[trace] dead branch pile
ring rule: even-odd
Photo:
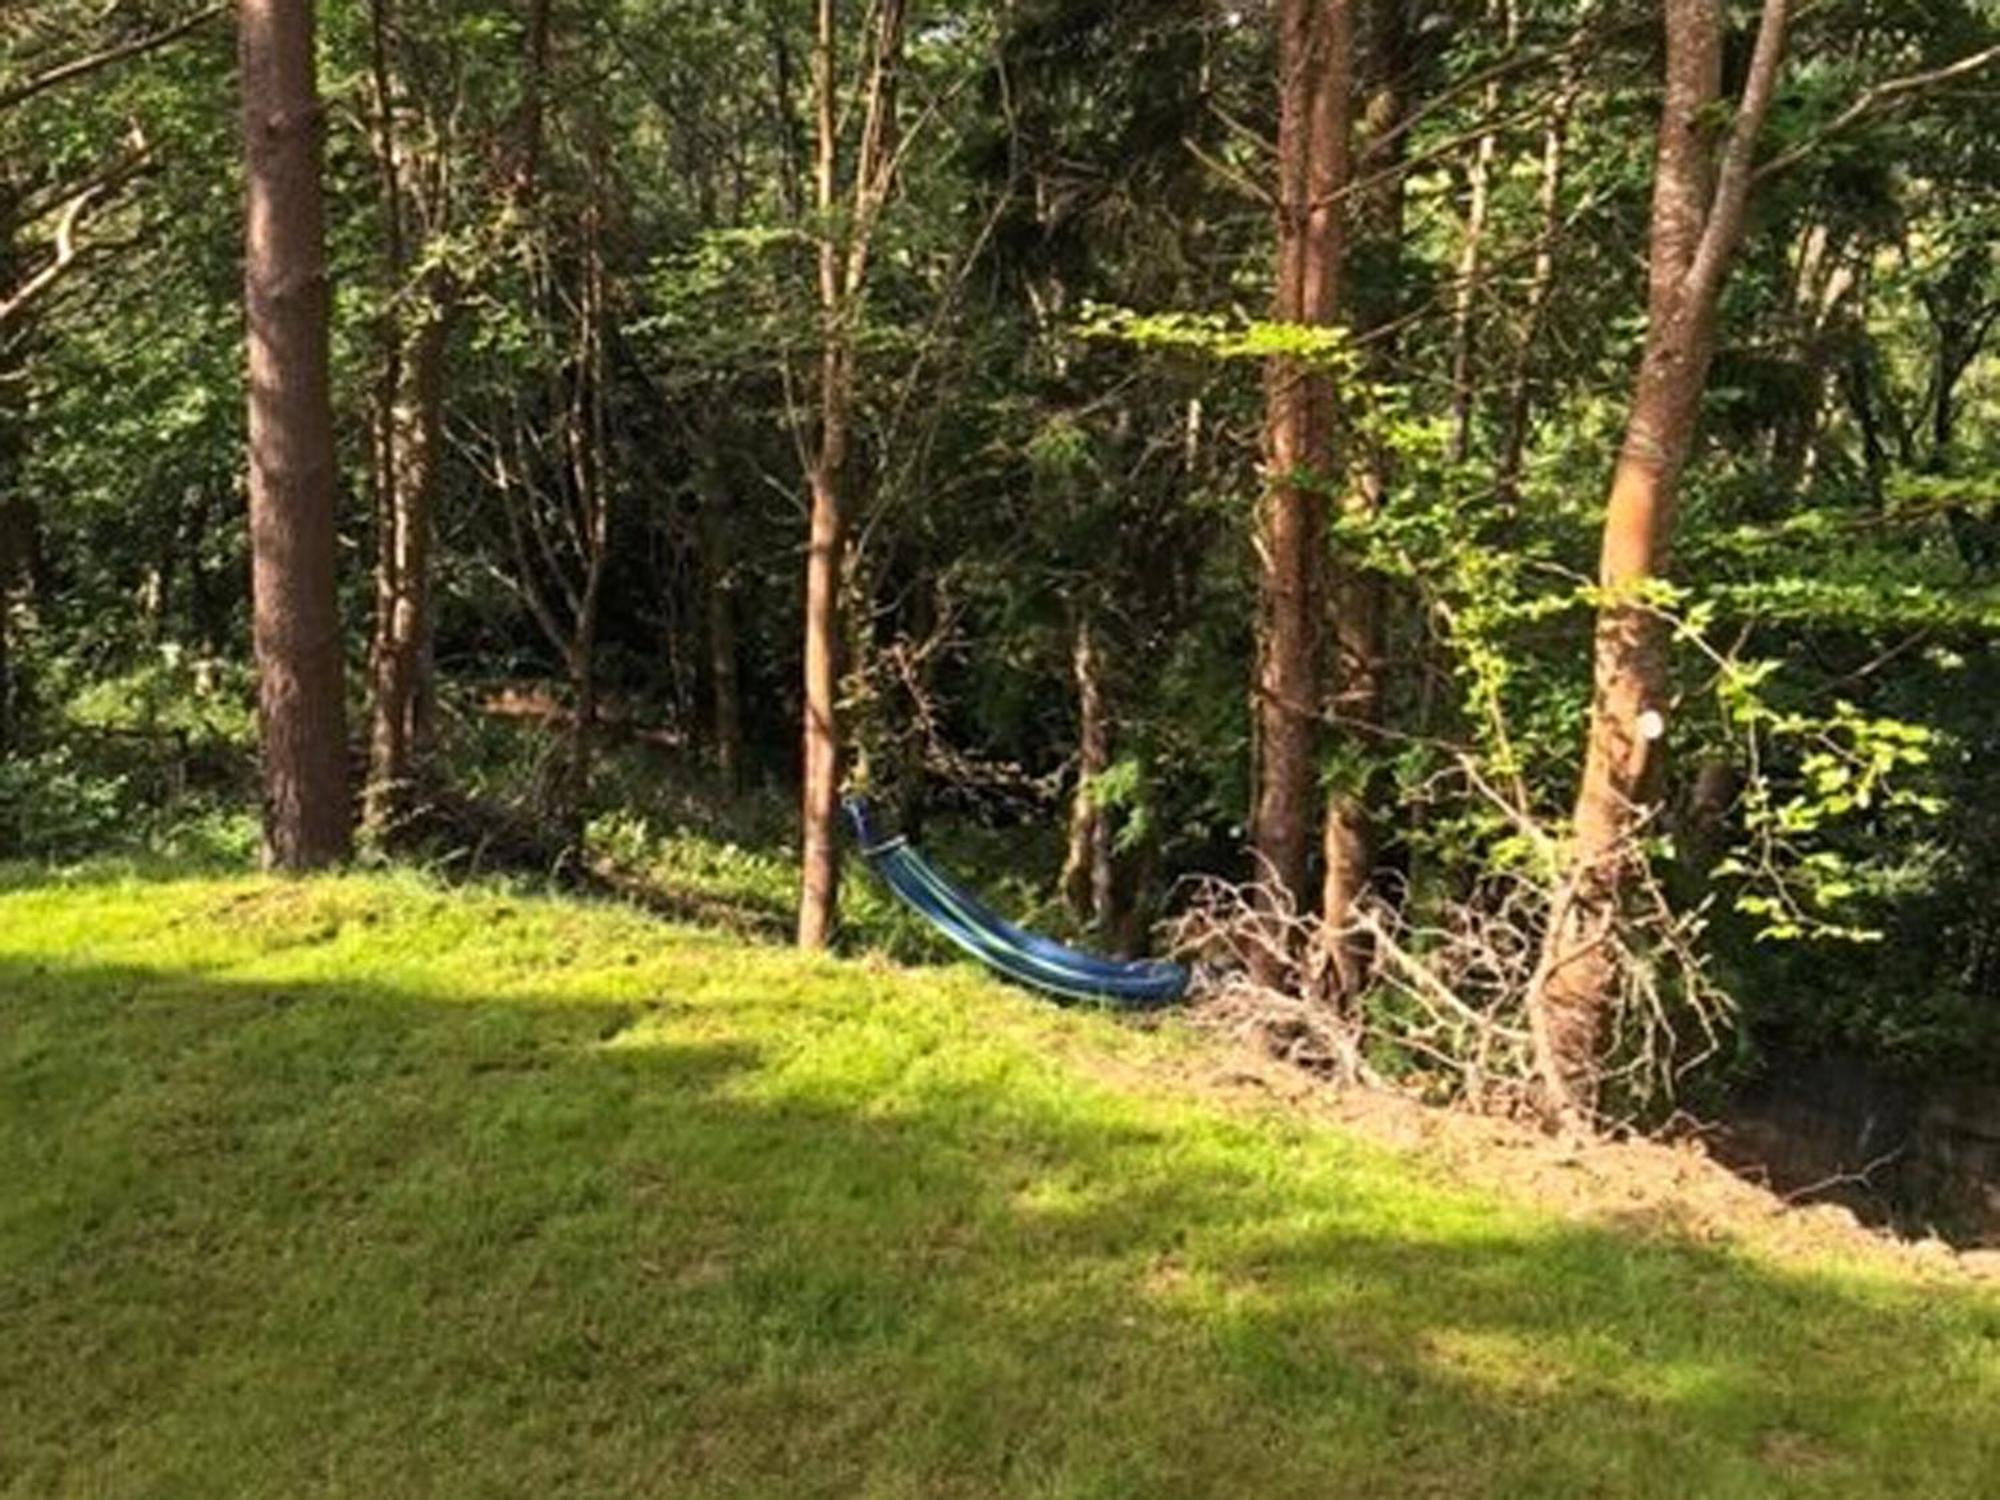
[[[1497,875],[1461,899],[1399,903],[1376,895],[1359,906],[1345,931],[1329,933],[1314,914],[1297,911],[1271,887],[1200,877],[1185,884],[1183,907],[1168,929],[1173,950],[1197,963],[1196,1013],[1203,1023],[1264,1046],[1272,1055],[1340,1083],[1394,1084],[1433,1099],[1505,1115],[1543,1112],[1532,1027],[1533,999],[1548,977],[1538,965],[1546,929],[1570,894],[1520,875]],[[1734,1006],[1708,975],[1700,942],[1703,912],[1676,913],[1655,880],[1640,878],[1623,916],[1607,939],[1616,947],[1621,989],[1599,1089],[1606,1125],[1627,1125],[1665,1113],[1685,1073],[1715,1053]],[[1332,957],[1339,942],[1368,954],[1367,984],[1358,994],[1338,994]],[[1256,982],[1258,970],[1286,975],[1281,987]]]

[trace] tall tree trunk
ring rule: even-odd
[[[541,169],[545,135],[545,99],[549,70],[552,0],[527,0],[522,41],[522,90],[514,122],[508,191],[515,204],[533,207],[539,202]]]
[[[1331,461],[1331,384],[1294,358],[1273,358],[1266,375],[1266,490],[1258,525],[1258,658],[1255,688],[1257,762],[1251,838],[1267,900],[1276,911],[1298,911],[1306,888],[1308,845],[1316,777],[1314,729],[1319,710],[1318,668],[1319,558],[1324,531],[1323,487]],[[1283,323],[1329,325],[1336,319],[1344,241],[1338,191],[1349,179],[1353,27],[1350,0],[1283,0],[1279,12],[1279,186],[1275,215],[1277,270],[1272,317]],[[1259,980],[1282,982],[1283,959],[1259,946]]]
[[[1103,930],[1112,918],[1114,901],[1111,829],[1093,782],[1110,767],[1110,726],[1104,690],[1102,663],[1093,626],[1088,614],[1080,614],[1074,628],[1072,667],[1079,716],[1078,775],[1069,815],[1067,851],[1059,885],[1070,912]]]
[[[1792,301],[1800,382],[1795,406],[1781,417],[1775,435],[1771,465],[1774,491],[1782,496],[1795,497],[1811,482],[1823,426],[1841,311],[1858,283],[1858,274],[1845,246],[1820,223],[1808,229],[1801,248]]]
[[[25,411],[26,371],[17,355],[17,335],[0,328],[0,758],[11,750],[14,736],[14,707],[12,652],[12,589],[24,568],[27,501],[22,472],[26,454]],[[15,223],[17,215],[17,191],[4,174],[0,174],[0,287],[12,286],[16,278]]]
[[[1369,796],[1384,694],[1383,665],[1388,589],[1378,573],[1338,550],[1331,564],[1328,604],[1331,621],[1330,706],[1344,744],[1340,770],[1329,780],[1322,832],[1323,872],[1320,919],[1328,959],[1323,989],[1336,1004],[1351,1004],[1366,984],[1372,960],[1368,943],[1352,928],[1357,905],[1371,885],[1377,849]],[[1406,178],[1399,170],[1411,72],[1403,0],[1367,0],[1357,45],[1362,103],[1355,175],[1371,185],[1357,196],[1353,237],[1357,251],[1366,246],[1376,284],[1349,287],[1349,320],[1358,334],[1370,336],[1363,362],[1363,379],[1383,383],[1394,380],[1395,340],[1386,334],[1401,313],[1401,270]],[[1388,498],[1393,460],[1384,443],[1370,440],[1351,445],[1341,503],[1346,514],[1364,520],[1378,515]]]
[[[1470,457],[1473,441],[1475,381],[1475,316],[1483,262],[1493,171],[1499,143],[1498,129],[1488,129],[1479,137],[1468,172],[1467,203],[1454,292],[1452,381],[1454,426],[1453,457],[1462,464]],[[1516,0],[1490,0],[1486,17],[1489,27],[1498,18],[1503,34],[1503,52],[1511,55],[1518,40],[1519,18]],[[1500,84],[1496,79],[1482,92],[1482,107],[1487,120],[1497,119],[1501,104]]]
[[[801,890],[796,941],[801,948],[821,949],[830,941],[837,917],[839,864],[838,815],[841,751],[839,712],[841,597],[846,558],[846,478],[855,377],[853,339],[875,222],[889,193],[894,166],[895,83],[902,53],[905,0],[884,0],[876,7],[862,126],[844,224],[835,224],[843,209],[839,168],[839,112],[836,91],[837,0],[819,0],[812,74],[816,121],[815,204],[819,216],[818,287],[822,329],[816,450],[809,465],[810,513],[806,575],[801,820]]]
[[[445,354],[454,294],[447,271],[433,265],[410,287],[410,234],[435,232],[435,217],[403,169],[409,148],[398,122],[398,81],[392,60],[395,26],[392,0],[370,0],[371,69],[374,93],[373,145],[381,181],[385,292],[375,472],[375,614],[370,642],[369,765],[363,796],[363,823],[377,833],[387,831],[407,809],[428,720],[425,704],[430,685],[432,533],[442,446]]]
[[[834,0],[819,0],[813,66],[816,130],[816,203],[822,222],[818,259],[822,344],[819,395],[819,447],[810,471],[810,514],[806,578],[802,776],[802,882],[797,939],[802,948],[824,948],[831,938],[837,910],[839,863],[837,824],[840,750],[838,704],[840,626],[838,608],[845,538],[842,484],[847,456],[847,428],[851,381],[840,252],[831,221],[837,209],[838,129],[835,75],[837,26]]]
[[[737,571],[731,533],[728,489],[717,455],[712,450],[701,455],[700,519],[705,627],[710,693],[710,738],[718,773],[731,792],[742,788],[744,743],[741,703],[737,613]]]
[[[1567,53],[1562,63],[1562,81],[1543,131],[1543,144],[1537,192],[1538,231],[1501,427],[1500,451],[1496,467],[1495,497],[1504,514],[1511,515],[1518,505],[1521,476],[1532,415],[1535,356],[1546,311],[1553,290],[1570,119],[1577,91],[1574,60]]]
[[[245,294],[248,337],[249,494],[255,651],[258,669],[266,864],[299,871],[336,862],[350,851],[352,812],[348,782],[342,641],[336,595],[336,478],[330,388],[328,305],[320,168],[323,116],[316,90],[311,0],[240,0],[239,27],[247,195]]]
[[[572,849],[583,851],[597,710],[596,650],[600,624],[602,587],[609,551],[609,493],[605,470],[607,460],[605,263],[603,242],[606,164],[601,136],[592,142],[591,177],[583,212],[581,290],[578,308],[577,392],[570,409],[569,451],[578,511],[577,533],[584,571],[567,659],[573,712],[560,806]]]
[[[1657,150],[1649,254],[1648,328],[1623,442],[1612,480],[1603,529],[1590,727],[1567,860],[1529,1002],[1537,1065],[1553,1113],[1577,1122],[1595,1114],[1600,1053],[1623,978],[1614,941],[1622,890],[1643,858],[1634,838],[1658,805],[1661,746],[1669,697],[1667,624],[1643,597],[1646,584],[1666,569],[1679,478],[1689,455],[1714,343],[1715,314],[1723,281],[1740,236],[1753,179],[1754,151],[1781,67],[1787,0],[1766,0],[1750,71],[1718,161],[1711,160],[1712,119],[1720,91],[1723,27],[1720,0],[1665,0],[1666,89]]]
[[[13,677],[13,603],[16,584],[24,573],[32,518],[25,498],[16,488],[16,476],[8,448],[10,434],[0,427],[0,758],[8,754],[14,746],[16,706]],[[6,423],[11,413],[0,406],[0,424]]]
[[[417,322],[400,350],[398,387],[391,410],[377,541],[376,617],[371,652],[370,759],[364,817],[371,828],[386,829],[406,810],[421,745],[420,705],[431,654],[432,541],[443,436],[444,369],[450,311],[448,296],[434,272],[426,283]]]
[[[845,457],[844,415],[823,414],[821,451],[812,475],[806,588],[804,681],[805,697],[802,803],[802,889],[797,937],[801,948],[823,948],[830,939],[836,915],[839,866],[836,818],[840,775],[838,704],[840,624],[838,604],[845,539],[845,525],[837,464]],[[832,358],[823,362],[823,380],[845,380],[844,363]]]

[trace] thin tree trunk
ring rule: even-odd
[[[1089,615],[1080,615],[1075,626],[1072,654],[1072,675],[1077,694],[1079,726],[1077,783],[1071,800],[1066,857],[1059,884],[1066,904],[1074,915],[1101,928],[1111,920],[1113,899],[1110,826],[1092,783],[1110,767],[1110,726],[1103,685],[1102,662]]]
[[[1775,438],[1771,467],[1775,492],[1795,497],[1811,482],[1826,411],[1839,312],[1859,282],[1855,266],[1823,224],[1809,229],[1802,250],[1793,300],[1802,380],[1796,406],[1781,419]]]
[[[810,513],[806,575],[801,820],[801,890],[796,941],[801,948],[822,949],[830,941],[837,917],[839,854],[837,821],[842,747],[839,711],[841,590],[846,559],[846,474],[854,393],[854,324],[865,279],[873,228],[889,191],[894,163],[893,120],[904,27],[904,0],[882,0],[877,7],[862,126],[845,226],[840,226],[839,124],[835,77],[837,25],[836,0],[819,0],[813,70],[816,129],[815,204],[819,215],[818,288],[822,326],[817,449],[809,465]]]
[[[1329,668],[1331,710],[1344,742],[1340,771],[1330,779],[1322,828],[1323,873],[1320,918],[1327,963],[1323,989],[1334,1004],[1350,1005],[1366,985],[1373,958],[1368,942],[1352,928],[1356,908],[1372,883],[1377,848],[1369,797],[1376,735],[1382,716],[1387,589],[1380,575],[1338,550],[1330,567],[1329,606],[1333,652]],[[1402,0],[1369,0],[1359,48],[1364,98],[1355,176],[1373,185],[1357,196],[1354,240],[1374,247],[1379,283],[1364,301],[1357,286],[1349,300],[1356,332],[1372,335],[1363,367],[1364,379],[1386,383],[1394,378],[1395,340],[1379,336],[1399,315],[1406,173],[1393,170],[1402,153],[1409,77],[1408,42]],[[1371,441],[1353,445],[1341,501],[1346,514],[1363,520],[1379,515],[1389,496],[1392,460],[1385,445]]]
[[[444,368],[450,310],[447,292],[431,284],[398,360],[399,386],[392,409],[377,560],[377,613],[372,651],[370,762],[364,814],[370,827],[385,830],[406,810],[421,745],[419,708],[431,653],[432,541],[443,433]]]
[[[710,736],[717,770],[731,792],[742,788],[744,743],[741,705],[736,590],[736,565],[730,529],[727,488],[714,453],[704,455],[702,466],[701,524],[703,583],[710,694]]]
[[[1278,912],[1298,911],[1306,888],[1308,841],[1315,787],[1314,728],[1318,715],[1319,557],[1324,531],[1324,499],[1316,492],[1330,465],[1331,394],[1328,381],[1292,358],[1273,358],[1266,374],[1266,491],[1259,521],[1258,652],[1255,698],[1257,761],[1251,838],[1267,900]],[[1277,272],[1272,315],[1278,322],[1327,325],[1336,319],[1344,241],[1336,193],[1349,179],[1353,29],[1350,0],[1283,0],[1279,13],[1279,187],[1275,217]],[[1282,963],[1276,954],[1260,956],[1260,982],[1280,982]]]
[[[297,871],[342,861],[350,850],[352,811],[348,782],[342,641],[336,596],[336,480],[330,387],[328,304],[320,170],[323,118],[314,75],[314,27],[311,0],[240,0],[239,25],[247,195],[245,296],[248,333],[249,492],[255,653],[258,667],[266,864]]]
[[[1562,82],[1545,128],[1537,194],[1538,232],[1501,429],[1501,447],[1496,469],[1496,497],[1504,513],[1511,515],[1518,505],[1520,484],[1532,414],[1535,353],[1553,289],[1569,128],[1577,90],[1574,61],[1565,53]]]
[[[840,252],[830,221],[836,210],[838,131],[835,79],[836,14],[834,0],[819,0],[813,75],[816,125],[816,204],[823,221],[818,266],[822,334],[819,447],[809,478],[811,499],[806,580],[802,794],[802,886],[797,939],[802,948],[824,948],[831,938],[837,910],[839,865],[836,827],[840,752],[838,717],[838,602],[845,543],[842,483],[847,454],[847,415],[851,395]]]
[[[1476,310],[1488,217],[1492,175],[1498,147],[1498,131],[1489,129],[1479,137],[1469,169],[1465,225],[1457,267],[1457,282],[1454,295],[1452,381],[1454,418],[1453,457],[1462,464],[1469,458],[1473,443],[1475,335],[1474,316]],[[1487,21],[1490,26],[1497,11],[1501,12],[1504,52],[1511,54],[1518,40],[1519,18],[1515,0],[1496,0],[1488,6]],[[1483,108],[1487,119],[1497,118],[1502,103],[1497,79],[1483,91]]]
[[[402,171],[406,147],[397,126],[397,81],[391,59],[394,25],[391,0],[370,0],[371,60],[375,98],[373,144],[381,177],[386,297],[374,489],[376,520],[375,609],[370,653],[369,766],[363,797],[363,824],[379,833],[389,830],[408,807],[428,716],[424,709],[431,654],[431,556],[436,492],[443,439],[444,363],[453,295],[447,272],[430,268],[414,288],[407,287],[411,219],[424,223],[421,207]]]
[[[18,491],[9,432],[0,428],[0,757],[4,757],[15,744],[16,710],[13,676],[12,622],[15,587],[26,570],[32,519],[26,499]],[[7,424],[13,412],[0,406],[0,424]]]
[[[11,642],[12,589],[25,564],[23,513],[28,503],[23,488],[22,473],[26,454],[25,409],[26,372],[16,357],[17,346],[12,337],[0,332],[0,757],[6,756],[14,742],[14,706]],[[18,189],[0,177],[0,287],[13,285],[16,273],[15,233]]]
[[[570,445],[573,479],[579,507],[578,539],[583,555],[584,572],[568,659],[573,712],[561,807],[572,849],[583,851],[597,709],[596,652],[600,621],[602,587],[609,549],[609,497],[605,472],[607,449],[604,339],[606,323],[603,233],[605,166],[601,139],[593,143],[589,197],[584,207],[582,285],[579,309],[577,376],[581,388],[572,404]]]
[[[12,752],[14,741],[14,724],[12,646],[12,592],[10,584],[0,581],[0,759]],[[8,849],[3,830],[0,830],[0,849]]]
[[[1890,456],[1876,402],[1875,355],[1865,336],[1860,346],[1851,354],[1843,368],[1842,386],[1861,436],[1865,483],[1872,501],[1879,510],[1886,501],[1885,488],[1890,465]],[[1866,322],[1865,307],[1861,321]]]
[[[1121,957],[1138,957],[1149,949],[1148,932],[1149,921],[1156,909],[1159,848],[1157,833],[1149,827],[1139,839],[1138,846],[1129,858],[1130,869],[1124,892],[1113,917],[1104,924],[1112,950]]]
[[[1602,594],[1594,646],[1594,691],[1585,760],[1567,858],[1529,1007],[1538,1067],[1552,1113],[1575,1122],[1596,1112],[1599,1057],[1622,980],[1615,931],[1622,891],[1643,858],[1634,839],[1657,807],[1661,746],[1668,703],[1668,626],[1642,595],[1666,567],[1679,479],[1692,447],[1696,418],[1713,350],[1716,307],[1747,209],[1755,148],[1781,67],[1787,0],[1766,0],[1754,55],[1718,164],[1710,160],[1712,116],[1720,90],[1723,26],[1719,0],[1665,0],[1667,78],[1657,154],[1650,243],[1648,329],[1626,431],[1607,502],[1599,571]]]
[[[532,206],[539,202],[541,166],[545,135],[544,113],[550,50],[552,0],[528,0],[522,42],[522,91],[514,126],[509,194],[516,204]]]
[[[846,533],[839,474],[845,457],[845,360],[830,352],[822,366],[822,381],[842,394],[822,402],[821,449],[812,474],[805,614],[802,892],[797,942],[804,948],[823,948],[832,936],[838,893],[837,812],[840,752],[838,701],[840,627],[838,601]]]
[[[0,404],[0,759],[20,743],[29,707],[16,670],[15,605],[24,593],[30,604],[47,593],[38,507],[20,488],[22,450],[16,433],[9,430],[15,411],[10,404]]]

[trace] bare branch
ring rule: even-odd
[[[1900,99],[1978,71],[2000,59],[2000,43],[1938,68],[1892,79],[1865,89],[1850,105],[1810,136],[1767,160],[1754,171],[1753,180],[1758,181],[1787,169],[1806,157],[1833,136]]]
[[[109,194],[113,194],[152,160],[152,148],[140,137],[132,154],[74,192],[62,205],[58,219],[52,257],[20,285],[0,299],[0,330],[22,315],[81,260],[83,252],[77,237],[84,215]]]
[[[155,51],[176,41],[224,14],[230,8],[224,4],[217,4],[159,32],[57,65],[0,92],[0,112],[50,89],[130,58]]]
[[[1718,284],[1742,231],[1749,195],[1757,175],[1752,170],[1757,142],[1769,113],[1784,55],[1789,5],[1788,0],[1765,0],[1750,67],[1724,150],[1707,219],[1687,275],[1688,285],[1698,299],[1708,294],[1706,290]]]

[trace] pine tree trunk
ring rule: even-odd
[[[1382,577],[1350,556],[1336,553],[1329,571],[1328,600],[1332,654],[1328,669],[1332,715],[1344,749],[1344,771],[1329,783],[1322,830],[1321,932],[1328,949],[1323,990],[1335,1004],[1351,1004],[1367,983],[1373,957],[1368,943],[1352,929],[1357,906],[1372,884],[1377,848],[1369,794],[1383,699],[1387,590]],[[1408,38],[1401,0],[1368,0],[1359,46],[1363,102],[1355,175],[1372,185],[1357,195],[1353,238],[1372,252],[1378,285],[1349,288],[1350,321],[1358,334],[1370,335],[1362,367],[1364,380],[1393,382],[1396,347],[1394,336],[1384,336],[1401,311],[1400,267],[1405,214],[1405,177],[1399,171],[1410,73]],[[1345,514],[1365,520],[1376,516],[1388,501],[1393,463],[1380,443],[1365,441],[1352,445],[1341,498]]]
[[[339,862],[349,853],[353,813],[348,782],[342,639],[336,597],[336,478],[330,390],[328,306],[320,171],[323,116],[315,84],[313,8],[309,0],[241,0],[239,25],[247,195],[245,296],[248,333],[250,511],[254,641],[258,672],[266,864],[297,871]]]
[[[1376,855],[1376,841],[1365,767],[1373,749],[1365,737],[1381,716],[1382,682],[1380,664],[1383,594],[1380,580],[1343,565],[1344,580],[1335,587],[1340,609],[1335,620],[1337,689],[1332,699],[1335,716],[1348,729],[1350,772],[1329,786],[1322,830],[1323,870],[1319,918],[1328,960],[1327,997],[1337,1004],[1349,1004],[1367,985],[1373,958],[1368,942],[1353,930],[1358,906],[1371,887]]]
[[[1324,534],[1324,499],[1316,492],[1330,465],[1331,399],[1328,381],[1290,358],[1275,358],[1266,374],[1266,491],[1258,527],[1258,658],[1255,691],[1257,763],[1250,836],[1267,902],[1275,915],[1299,910],[1304,896],[1316,775],[1314,732],[1319,710],[1319,555]],[[1275,215],[1277,274],[1272,316],[1279,322],[1327,325],[1336,318],[1342,253],[1341,206],[1331,196],[1348,178],[1353,20],[1348,0],[1284,0],[1279,13],[1279,190]],[[1258,947],[1258,977],[1265,984],[1283,982],[1283,956]]]

